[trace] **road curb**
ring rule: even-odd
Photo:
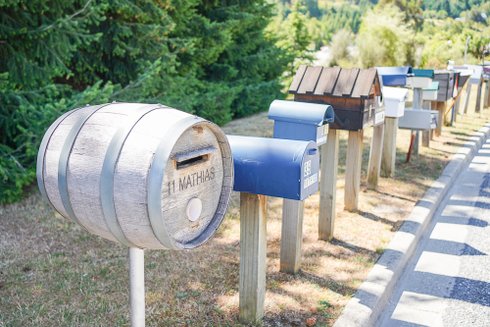
[[[455,178],[470,161],[478,150],[490,135],[490,124],[486,124],[465,143],[451,159],[440,176],[431,186],[417,203],[410,214],[395,235],[387,247],[353,297],[347,304],[342,313],[335,323],[333,327],[365,327],[374,326],[385,306],[397,282],[416,248],[418,242],[432,218],[440,203],[454,183]]]

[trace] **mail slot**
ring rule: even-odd
[[[378,74],[381,76],[382,84],[384,86],[406,86],[407,82],[407,76],[412,73],[412,68],[408,66],[404,66],[400,67],[377,67]]]
[[[217,126],[203,119],[175,109],[156,104],[113,103],[103,105],[86,107],[73,110],[58,119],[45,134],[38,155],[37,174],[39,187],[46,200],[62,215],[78,223],[89,232],[130,247],[158,249],[178,249],[193,248],[202,244],[212,236],[222,222],[232,188],[233,176],[233,167],[230,148],[226,136]]]
[[[302,141],[271,138],[264,138],[240,136],[228,136],[233,157],[235,178],[233,191],[265,195],[296,200],[301,200],[318,191],[319,152],[316,144],[312,141]]]
[[[315,141],[317,145],[325,144],[328,131],[328,123],[334,122],[334,113],[333,109],[330,105],[291,101],[275,100],[270,105],[268,114],[268,118],[274,121],[274,138],[310,141]]]
[[[430,87],[426,88],[423,89],[423,100],[432,101],[437,101],[438,95],[439,85],[440,83],[436,81],[433,81]]]
[[[413,69],[412,72],[414,73],[407,78],[407,85],[408,87],[417,88],[427,88],[431,86],[432,80],[434,77],[434,70],[430,69]]]
[[[424,130],[429,130],[437,128],[438,111],[431,110],[417,109],[406,109],[404,115],[399,120],[399,129]]]
[[[396,118],[404,115],[405,105],[406,97],[407,99],[408,90],[403,88],[387,87],[382,87],[383,100],[385,107],[385,113],[386,117]]]

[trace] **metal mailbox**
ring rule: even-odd
[[[394,118],[401,117],[404,115],[405,106],[405,102],[408,94],[408,90],[403,88],[389,87],[382,87],[383,101],[385,108],[385,116]]]
[[[434,78],[434,70],[430,69],[413,69],[412,71],[413,75],[408,77],[407,80],[407,86],[414,88],[427,88],[431,86],[432,79]]]
[[[405,86],[407,83],[407,76],[412,73],[412,68],[408,66],[403,66],[401,67],[377,67],[378,74],[381,78],[383,86]]]
[[[440,82],[434,81],[433,80],[430,87],[426,88],[423,89],[423,100],[432,101],[436,101],[438,97],[439,83]]]
[[[436,70],[434,74],[434,81],[439,81],[439,89],[437,95],[437,101],[442,102],[446,101],[452,98],[454,93],[454,89],[456,84],[456,77],[454,72],[447,70]]]
[[[234,162],[234,169],[235,177],[233,191],[265,195],[295,200],[303,200],[312,194],[318,191],[319,169],[319,152],[316,144],[311,141],[303,141],[241,136],[228,136]]]
[[[324,67],[318,66],[308,67],[303,65],[298,70],[289,89],[289,93],[294,94],[294,100],[297,101],[322,104],[329,104],[334,108],[335,114],[335,120],[328,128],[335,129],[356,131],[370,126],[384,123],[384,108],[380,105],[381,87],[376,69],[372,68],[368,69],[360,69],[356,68],[346,69],[338,67]]]
[[[417,109],[406,109],[404,115],[404,116],[399,119],[399,129],[424,130],[429,130],[437,128],[438,111],[431,110]]]
[[[292,101],[274,100],[269,107],[268,118],[274,121],[274,138],[309,141],[315,141],[317,145],[325,144],[328,131],[328,123],[334,122],[334,113],[333,109],[330,105],[309,103]]]

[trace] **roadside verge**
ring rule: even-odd
[[[440,203],[447,193],[462,170],[471,160],[482,145],[490,135],[490,124],[486,124],[465,143],[452,158],[445,168],[440,176],[417,203],[401,227],[395,234],[388,246],[369,273],[367,277],[344,309],[341,315],[335,323],[334,327],[374,326],[380,314],[383,310],[396,284],[414,251],[419,240],[432,218]]]

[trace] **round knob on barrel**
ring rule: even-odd
[[[198,220],[202,212],[202,202],[199,198],[195,197],[197,198],[193,198],[188,202],[186,210],[186,214],[189,220],[194,222]]]

